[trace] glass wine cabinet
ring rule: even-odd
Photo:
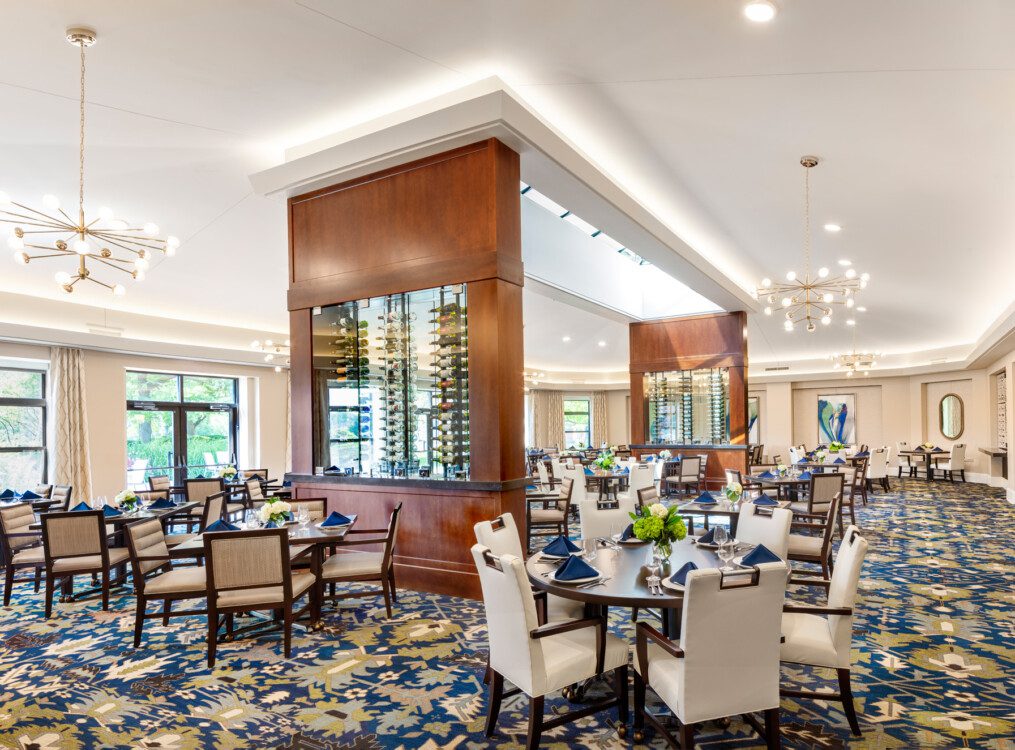
[[[468,479],[470,458],[469,427],[468,338],[466,284],[460,284],[354,301],[313,309],[312,318],[314,387],[314,465],[328,473],[384,477],[427,477],[439,479]]]
[[[696,444],[724,445],[730,442],[729,411],[729,368],[708,368],[704,369],[645,373],[644,380],[647,439],[649,444],[691,445]]]

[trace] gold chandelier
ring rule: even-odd
[[[870,370],[877,366],[877,358],[883,355],[878,352],[857,352],[856,347],[856,327],[853,331],[851,352],[845,353],[836,353],[829,357],[833,362],[833,369],[845,369],[846,377],[851,377],[861,372],[864,377],[869,377]]]
[[[759,299],[767,303],[763,313],[770,316],[777,307],[781,307],[785,317],[784,330],[793,331],[797,323],[805,323],[807,332],[815,332],[818,320],[822,325],[831,325],[833,308],[839,305],[852,310],[855,306],[856,294],[867,286],[870,277],[867,273],[857,274],[849,260],[840,260],[839,264],[846,269],[840,275],[833,275],[827,267],[820,267],[815,275],[811,275],[811,245],[809,173],[820,162],[816,156],[803,156],[799,162],[805,169],[804,248],[805,254],[804,271],[802,276],[792,270],[787,273],[785,282],[774,282],[769,278],[763,279],[756,292]],[[849,318],[846,325],[852,325],[856,322]]]
[[[257,351],[264,353],[264,361],[270,363],[275,362],[277,357],[284,362],[284,366],[288,367],[290,363],[291,342],[288,339],[283,342],[275,342],[270,339],[262,341],[256,340],[251,343],[251,348]],[[283,364],[275,364],[275,372],[281,372],[283,368]]]
[[[125,294],[125,287],[118,283],[107,283],[94,277],[91,270],[98,264],[126,274],[136,281],[143,280],[151,259],[157,253],[172,257],[181,243],[176,237],[170,236],[164,240],[158,238],[160,227],[150,222],[137,227],[115,217],[110,208],[100,208],[97,217],[86,218],[84,204],[85,130],[85,50],[96,42],[96,31],[86,28],[69,28],[66,33],[66,41],[80,48],[79,131],[79,169],[77,219],[73,219],[61,208],[58,198],[50,193],[42,198],[44,212],[11,200],[7,194],[0,192],[0,222],[13,225],[8,241],[16,262],[25,265],[34,260],[53,258],[74,258],[78,269],[73,273],[59,271],[54,278],[66,293],[71,293],[78,282],[88,281],[104,287],[119,296]]]

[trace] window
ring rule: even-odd
[[[169,474],[174,483],[200,476],[214,476],[224,465],[235,465],[238,422],[238,381],[232,378],[127,371],[126,376],[127,410],[127,470],[129,487],[145,486],[149,476]]]
[[[564,425],[565,443],[568,448],[578,448],[589,447],[591,438],[590,431],[590,399],[564,399]]]
[[[46,432],[46,372],[39,370],[17,369],[0,369],[0,489],[12,488],[16,490],[33,489],[39,484],[45,482],[47,469]]]

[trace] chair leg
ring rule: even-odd
[[[682,723],[680,726],[680,746],[681,750],[690,750],[694,747],[693,724],[688,724]]]
[[[102,571],[101,584],[101,588],[102,592],[101,597],[102,611],[108,611],[109,607],[110,579],[110,572],[107,568]]]
[[[38,594],[40,590],[40,586],[42,577],[42,569],[36,567],[34,577],[34,593]]]
[[[529,717],[528,732],[526,746],[526,750],[538,750],[542,731],[544,704],[544,696],[530,697],[529,704]]]
[[[628,667],[626,664],[614,670],[615,682],[615,691],[618,702],[618,732],[621,737],[626,737],[626,726],[629,720],[628,689]]]
[[[494,670],[490,669],[491,678],[489,684],[488,712],[485,733],[487,737],[492,737],[495,731],[497,721],[500,711],[503,694],[503,676]]]
[[[137,595],[136,600],[136,608],[134,632],[134,648],[138,648],[141,642],[145,610],[146,606],[145,600],[142,595]]]
[[[391,620],[392,616],[391,597],[388,583],[386,579],[382,579],[381,583],[386,610],[387,619]]]
[[[766,747],[770,750],[780,750],[781,745],[779,709],[777,706],[776,708],[765,710],[765,733]]]
[[[208,665],[209,668],[213,667],[215,663],[217,644],[218,619],[217,612],[209,605],[207,616],[208,631],[207,635]]]
[[[48,619],[51,617],[54,591],[54,585],[53,576],[47,571],[45,583],[45,618]]]
[[[168,626],[169,622],[169,618],[171,613],[172,601],[166,598],[163,603],[163,617],[162,621],[164,626]]]
[[[283,637],[284,651],[284,655],[287,659],[291,658],[292,625],[293,619],[292,606],[290,602],[283,609],[283,626],[284,632]]]
[[[633,623],[637,623],[639,614],[639,607],[633,607],[631,611],[631,618]]]
[[[840,693],[845,713],[852,732],[856,736],[861,736],[861,731],[859,726],[852,695],[850,683],[850,673],[849,669],[839,668],[837,670]]]
[[[634,673],[634,738],[635,742],[642,742],[644,738],[646,687],[644,680],[638,672]]]
[[[393,603],[397,603],[397,592],[395,579],[394,566],[392,565],[388,573],[388,577],[389,585],[392,601]]]
[[[13,564],[8,564],[6,570],[5,577],[4,600],[4,605],[5,607],[10,605],[15,570]],[[38,579],[35,585],[38,586]]]

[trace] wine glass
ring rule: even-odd
[[[729,562],[735,556],[735,544],[734,540],[730,539],[719,545],[718,550],[717,549],[718,556],[722,563],[720,570],[725,572],[731,570]]]
[[[728,535],[724,526],[716,526],[713,535],[713,543],[718,547],[720,547],[728,542]]]
[[[297,520],[300,526],[301,534],[306,534],[307,529],[310,519],[310,514],[308,508],[300,506],[297,511]]]
[[[615,542],[613,543],[617,543],[621,540],[623,529],[623,524],[613,523],[611,526],[611,539]]]
[[[107,496],[98,496],[93,499],[93,509],[102,509],[107,503]]]

